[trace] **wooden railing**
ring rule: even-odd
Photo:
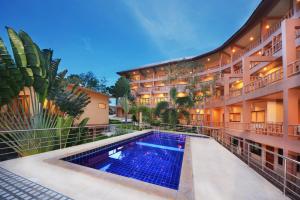
[[[278,136],[282,136],[283,134],[283,124],[281,123],[272,122],[264,123],[266,122],[261,123],[257,122],[252,123],[234,122],[226,122],[225,124],[225,128],[237,130],[246,131],[250,131],[257,134],[271,135]]]
[[[295,124],[297,125],[289,125],[288,128],[288,135],[291,136],[297,137],[300,138],[300,124]]]
[[[260,78],[252,82],[245,86],[245,93],[249,93],[261,88],[265,87],[274,83],[278,81],[282,80],[283,76],[283,74],[282,69],[281,69],[269,74],[262,78]]]
[[[300,71],[300,59],[296,60],[295,62],[291,63],[287,66],[287,75],[288,77],[298,74]]]
[[[243,89],[244,88],[241,88],[237,89],[230,89],[229,94],[229,98],[240,96],[242,95]]]

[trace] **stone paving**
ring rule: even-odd
[[[44,187],[29,180],[19,176],[7,170],[0,167],[0,199],[11,200],[21,199],[24,200],[42,199],[45,200],[49,199],[60,200],[71,200],[71,199],[65,196],[54,191]]]

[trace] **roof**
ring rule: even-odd
[[[216,53],[224,49],[229,46],[232,42],[240,38],[240,37],[257,23],[257,21],[267,14],[279,1],[280,0],[262,0],[252,14],[241,28],[237,31],[226,41],[219,47],[211,51],[196,56],[180,58],[178,59],[169,60],[157,63],[149,64],[123,71],[118,72],[116,73],[120,75],[137,70],[149,69],[149,68],[161,66],[169,64],[174,64],[185,61],[190,61],[197,60],[202,58]]]
[[[99,92],[96,91],[92,89],[80,86],[77,86],[78,88],[79,89],[83,91],[84,91],[92,93],[97,94],[108,97],[109,99],[110,97],[110,96],[106,94]],[[70,84],[66,87],[68,88],[72,88],[76,85],[74,84]]]

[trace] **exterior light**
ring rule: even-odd
[[[200,109],[196,109],[196,113],[199,113],[200,111]]]
[[[270,25],[268,24],[264,27],[267,29],[271,28],[270,27]]]
[[[254,37],[251,37],[249,38],[251,42],[252,41],[254,40]]]
[[[262,55],[262,52],[260,51],[257,53],[260,55]]]
[[[207,61],[210,61],[210,58],[207,58]]]
[[[189,73],[192,74],[192,71]]]
[[[232,49],[232,53],[235,53],[237,51],[234,49]]]
[[[263,70],[266,71],[267,69],[267,67],[264,67]]]

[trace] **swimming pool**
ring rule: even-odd
[[[185,145],[186,136],[184,135],[161,132],[151,132],[116,143],[91,150],[75,155],[64,158],[63,160],[80,165],[96,169],[102,171],[127,177],[173,189],[178,190]]]

